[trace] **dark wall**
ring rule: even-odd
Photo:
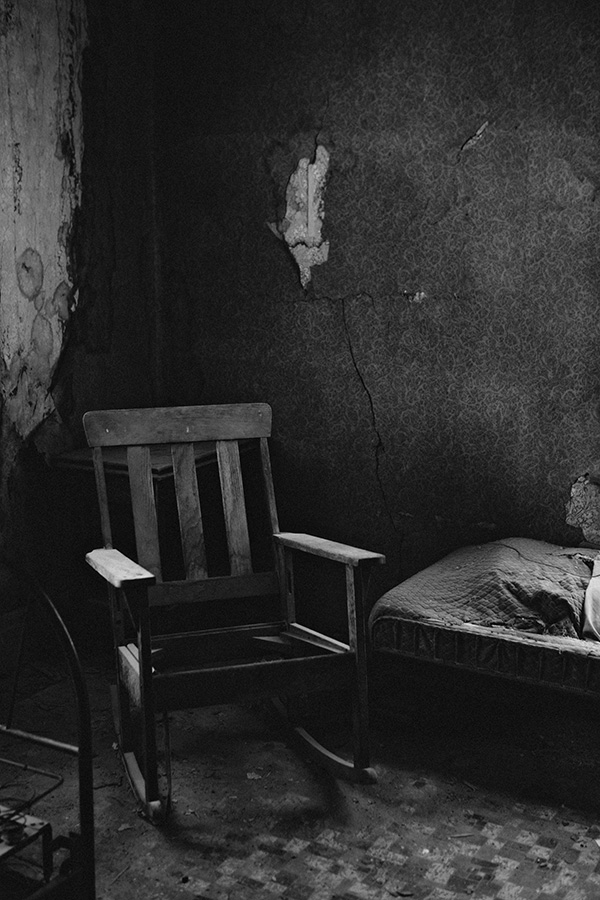
[[[81,414],[91,408],[153,405],[159,390],[156,334],[158,259],[156,252],[152,152],[153,135],[152,102],[153,42],[149,4],[135,0],[87,0],[88,45],[84,53],[83,84],[84,153],[82,170],[82,203],[73,248],[78,304],[72,324],[68,347],[56,376],[56,397],[60,413],[81,442]]]
[[[157,12],[157,147],[162,245],[166,396],[171,403],[267,400],[274,406],[276,470],[284,527],[355,542],[389,554],[386,580],[393,583],[454,545],[509,534],[578,542],[580,534],[564,525],[571,480],[599,456],[600,357],[598,353],[600,118],[600,45],[596,4],[573,0],[366,2],[205,3],[177,0]],[[280,216],[287,180],[301,158],[321,143],[332,155],[325,201],[325,236],[330,242],[329,261],[316,269],[306,292],[286,246],[267,226]]]

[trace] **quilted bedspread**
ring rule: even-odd
[[[374,638],[378,623],[394,618],[415,619],[442,625],[460,625],[466,623],[481,626],[496,626],[541,634],[580,637],[585,592],[591,576],[592,555],[582,548],[565,548],[546,542],[523,538],[508,538],[485,544],[461,548],[391,589],[377,601],[370,615],[370,629]]]

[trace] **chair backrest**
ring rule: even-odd
[[[128,473],[138,562],[156,576],[157,586],[152,592],[154,605],[231,596],[256,596],[277,590],[274,573],[254,572],[246,504],[242,458],[252,445],[259,448],[266,516],[271,533],[278,531],[278,525],[267,440],[271,432],[272,408],[264,403],[91,411],[84,414],[83,423],[88,444],[92,446],[104,544],[113,546],[106,472],[119,455]],[[164,584],[159,522],[155,486],[166,474],[173,481],[179,525],[184,577],[175,584]],[[205,519],[214,513],[215,495],[203,506],[198,476],[199,466],[216,462],[218,469],[218,489],[221,520],[226,537],[230,571],[213,578],[206,560]]]

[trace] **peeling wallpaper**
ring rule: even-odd
[[[86,24],[84,0],[72,0],[61,4],[23,0],[17,3],[0,0],[0,219],[0,545],[4,550],[12,525],[10,486],[22,445],[48,421],[55,423],[58,419],[52,392],[54,378],[66,338],[67,325],[77,302],[71,251],[72,236],[81,198],[81,170],[83,147],[80,80],[83,53],[86,45]]]
[[[3,124],[0,140],[1,183],[0,188],[0,399],[5,439],[10,428],[24,441],[54,409],[50,388],[54,370],[61,351],[65,326],[76,301],[70,255],[70,242],[74,219],[81,197],[80,174],[83,149],[79,76],[86,39],[85,10],[81,0],[74,0],[61,6],[24,2],[0,4],[0,56],[3,72],[0,88],[0,120]]]
[[[224,3],[214,15],[204,5],[178,0],[158,26],[161,44],[157,75],[157,167],[160,174],[166,401],[176,403],[264,400],[274,405],[274,449],[282,525],[386,552],[389,559],[380,588],[400,580],[455,546],[509,534],[577,542],[582,535],[565,523],[570,484],[600,458],[598,315],[600,288],[600,38],[596,4],[558,0],[485,4],[470,0],[244,4]],[[305,291],[289,253],[267,226],[285,212],[285,188],[300,159],[319,144],[331,155],[323,236],[329,243],[329,260],[315,269]]]

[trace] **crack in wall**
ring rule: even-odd
[[[375,476],[383,500],[384,508],[394,531],[399,536],[400,531],[397,525],[385,490],[381,473],[381,454],[385,452],[385,446],[378,425],[373,396],[359,367],[353,345],[347,318],[346,303],[348,299],[355,299],[368,298],[373,302],[369,294],[363,292],[354,296],[340,298],[343,325],[351,359],[354,369],[364,391],[369,405],[372,428],[376,438],[375,449]],[[410,514],[402,514],[407,516]]]
[[[483,138],[485,130],[487,129],[490,123],[487,119],[476,131],[476,132],[463,142],[456,155],[456,160],[458,163],[461,159],[463,152],[470,150]]]
[[[321,142],[321,135],[323,131],[325,119],[329,109],[331,100],[331,96],[329,92],[326,95],[323,109],[318,123],[315,130],[313,152],[313,158],[315,157],[318,147]]]

